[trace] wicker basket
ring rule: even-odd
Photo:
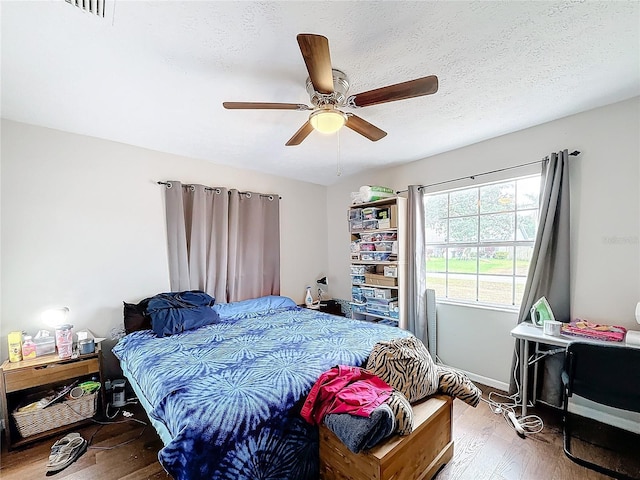
[[[27,437],[33,435],[62,426],[77,422],[95,416],[97,405],[98,392],[91,394],[86,394],[77,399],[72,399],[53,404],[46,408],[23,412],[14,411],[12,415],[19,433],[23,437]]]

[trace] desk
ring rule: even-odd
[[[529,322],[522,322],[510,331],[511,335],[519,341],[521,345],[519,363],[521,390],[521,416],[527,415],[528,393],[528,374],[529,342],[535,342],[537,352],[537,345],[541,343],[544,344],[565,347],[572,342],[578,341],[588,343],[623,346],[626,346],[626,342],[616,342],[597,340],[584,337],[571,336],[562,334],[558,336],[547,335],[543,333],[543,329],[535,326]],[[537,379],[535,375],[533,388],[536,389]]]

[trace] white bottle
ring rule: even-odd
[[[311,287],[307,285],[306,289],[305,304],[307,307],[311,307],[313,303],[313,298],[311,292]]]

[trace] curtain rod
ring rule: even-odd
[[[450,183],[461,180],[465,179],[469,179],[474,180],[476,177],[489,174],[496,173],[526,166],[541,163],[546,160],[542,159],[544,160],[535,161],[517,165],[494,170],[480,173],[473,175],[461,177],[454,179],[444,181],[431,184],[424,185],[420,185],[419,188],[420,190],[424,188]],[[573,156],[577,156],[582,152],[575,150],[568,155]],[[396,191],[396,194],[403,193],[408,191],[408,189]]]
[[[208,187],[205,186],[204,189],[210,191],[216,191],[217,194],[221,193],[221,192],[220,188],[216,188]],[[157,184],[167,186],[167,188],[169,188],[173,185],[169,182],[157,181]],[[274,196],[272,195],[260,194],[261,197],[267,198],[271,198]],[[240,194],[251,195],[251,192],[247,192],[239,191],[238,193]],[[184,184],[181,186],[186,187],[194,187],[194,185],[190,184]],[[277,197],[281,200],[283,198],[280,196]]]

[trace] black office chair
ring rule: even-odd
[[[564,388],[563,437],[565,454],[573,461],[586,467],[616,478],[637,478],[636,473],[640,476],[640,471],[628,475],[576,456],[571,451],[572,426],[568,409],[568,400],[574,394],[600,404],[633,412],[640,412],[640,348],[626,347],[622,345],[607,345],[577,342],[572,342],[567,346],[562,381]],[[640,436],[624,431],[634,438],[638,436],[636,442],[640,442]],[[589,442],[588,437],[582,440]]]

